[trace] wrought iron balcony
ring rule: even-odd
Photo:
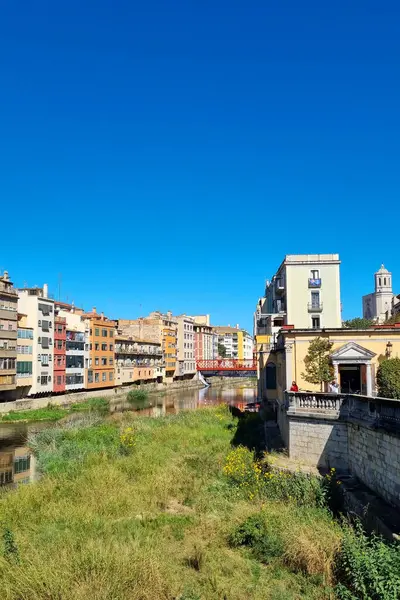
[[[321,278],[316,279],[312,278],[309,278],[308,283],[308,287],[311,288],[320,288],[321,286]]]
[[[323,304],[322,302],[314,303],[316,302],[312,302],[308,303],[308,312],[313,312],[311,313],[317,312],[315,313],[322,312],[323,308]]]

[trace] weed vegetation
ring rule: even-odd
[[[359,581],[372,569],[363,569],[353,582],[347,569],[356,554],[380,552],[381,564],[390,562],[378,540],[365,549],[357,546],[362,536],[338,526],[326,505],[333,479],[321,482],[299,474],[291,481],[289,475],[276,475],[268,461],[242,446],[232,449],[237,422],[224,408],[217,407],[154,419],[127,412],[102,418],[94,414],[78,414],[71,422],[40,432],[31,442],[42,477],[39,482],[0,495],[1,524],[0,581],[2,600],[278,600],[348,598],[397,598],[393,591],[391,597],[359,592]],[[384,545],[393,560],[397,549]],[[377,572],[386,576],[388,571],[383,566]]]
[[[49,421],[57,421],[68,415],[78,412],[94,412],[103,415],[109,414],[110,408],[109,399],[102,397],[97,398],[90,398],[82,402],[72,404],[66,408],[49,403],[45,408],[27,410],[25,411],[11,411],[8,413],[0,416],[0,422],[15,422],[22,421],[26,422]]]

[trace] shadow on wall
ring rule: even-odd
[[[283,442],[275,419],[267,420],[263,420],[261,413],[243,413],[235,407],[231,407],[232,415],[238,418],[238,424],[235,433],[231,442],[232,446],[244,446],[254,452],[257,457],[261,457],[265,451],[278,450],[283,450]]]

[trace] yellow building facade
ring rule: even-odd
[[[261,341],[262,336],[257,336],[257,350],[259,394],[264,399],[283,401],[285,391],[290,389],[293,380],[301,391],[321,391],[320,386],[306,381],[303,375],[305,370],[304,360],[308,352],[310,342],[318,337],[329,340],[332,344],[330,356],[334,378],[339,385],[339,392],[372,396],[377,394],[376,375],[380,362],[386,358],[400,357],[400,327],[379,326],[364,330],[346,329],[329,329],[316,331],[312,330],[293,329],[281,330],[276,344],[273,349],[268,349],[268,342]]]

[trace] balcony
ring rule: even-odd
[[[17,330],[14,330],[0,329],[0,339],[16,340],[17,338]]]
[[[315,313],[322,312],[323,308],[323,303],[321,302],[317,303],[311,302],[309,303],[308,304],[308,312]]]
[[[6,348],[0,347],[0,358],[16,358],[17,354],[17,349],[16,347],[12,348]]]
[[[315,289],[316,288],[320,288],[321,286],[321,280],[320,278],[318,279],[309,278],[308,281],[308,287],[311,288]]]
[[[282,294],[285,290],[284,282],[283,279],[279,278],[275,280],[275,293],[278,294]]]
[[[17,309],[12,307],[8,307],[0,306],[0,319],[5,319],[15,321],[17,321],[18,316]]]

